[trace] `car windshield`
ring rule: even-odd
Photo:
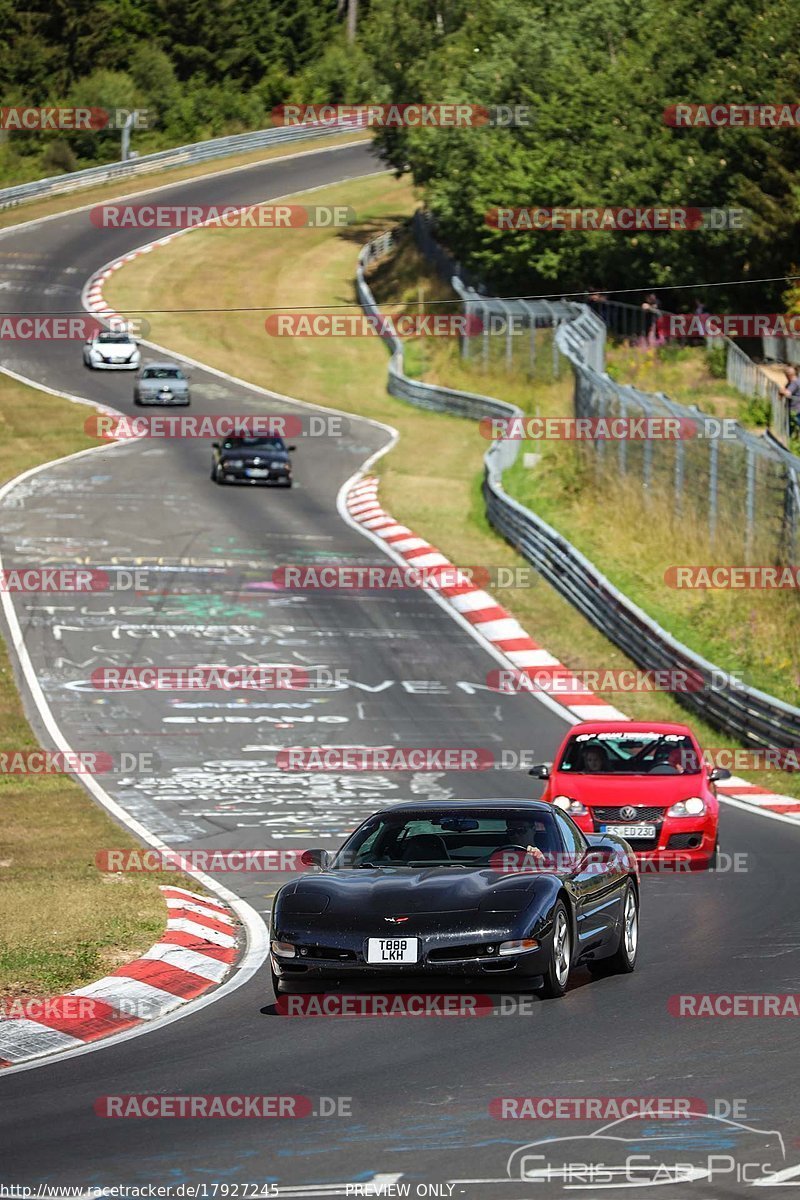
[[[351,836],[331,864],[332,869],[395,867],[417,869],[421,867],[486,868],[499,850],[514,847],[526,850],[534,848],[549,856],[557,856],[564,850],[553,812],[546,810],[509,810],[462,810],[458,812],[388,813],[374,817]]]
[[[147,367],[142,373],[142,379],[165,380],[179,380],[184,378],[179,368],[175,367]]]
[[[244,449],[263,449],[271,451],[282,451],[286,449],[282,438],[277,436],[269,437],[263,436],[261,437],[246,437],[225,439],[222,444],[222,448],[239,450]]]
[[[689,737],[676,733],[660,733],[656,731],[637,732],[620,730],[606,732],[577,734],[570,739],[558,766],[558,771],[571,774],[654,775],[695,775],[700,773],[701,765],[695,745]]]
[[[100,343],[131,344],[133,340],[129,334],[119,331],[111,331],[109,332],[103,332],[98,335],[96,340]]]

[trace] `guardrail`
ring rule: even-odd
[[[495,529],[537,569],[542,576],[607,637],[643,669],[692,671],[702,682],[697,690],[674,694],[681,704],[748,745],[790,748],[800,744],[800,709],[754,688],[746,687],[675,639],[618,590],[598,569],[545,521],[507,494],[502,483],[503,472],[515,463],[521,444],[517,439],[496,441],[485,455],[484,496],[488,519]],[[396,337],[385,335],[391,354],[388,391],[417,405],[475,419],[496,415],[519,416],[522,410],[496,398],[449,389],[408,379],[403,370],[403,346]],[[577,304],[576,321],[561,323],[555,335],[561,351],[577,372],[587,372],[583,337],[591,344],[593,333],[585,321],[588,308]],[[380,311],[363,273],[367,265],[391,251],[393,235],[385,234],[363,248],[358,261],[356,284],[359,298],[366,312],[377,315]],[[786,450],[777,452],[791,460]]]
[[[97,184],[129,178],[180,165],[189,165],[248,152],[273,145],[326,137],[363,128],[357,120],[345,120],[334,124],[306,125],[265,129],[188,144],[126,161],[102,165],[59,176],[29,182],[0,190],[0,211],[42,197],[66,194]]]

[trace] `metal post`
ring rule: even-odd
[[[556,337],[560,323],[557,319],[552,326],[553,331],[552,346],[552,367],[554,380],[560,378],[560,369],[559,354]]]
[[[466,330],[461,339],[461,357],[465,360],[469,360],[469,345],[472,328],[472,323],[474,318],[473,307],[468,299],[464,304],[466,319]]]
[[[709,541],[713,543],[716,532],[718,512],[718,465],[719,443],[717,438],[712,437],[709,442],[709,483],[708,506],[708,521]]]
[[[643,485],[646,490],[649,490],[652,480],[652,467],[653,445],[652,439],[649,438],[645,440],[643,450]]]
[[[676,516],[680,517],[682,511],[684,472],[684,445],[682,440],[678,439],[674,444],[675,448],[674,473],[675,503],[674,507]]]
[[[619,471],[621,475],[626,474],[627,446],[627,439],[623,437],[618,439],[618,459]],[[620,395],[619,400],[620,410],[620,414],[623,420],[627,417],[627,405],[623,397]]]
[[[482,358],[484,372],[487,368],[489,359],[489,327],[486,318],[486,314],[487,310],[485,305],[481,305],[481,317],[483,325],[482,334]]]
[[[536,329],[535,318],[532,318],[530,327],[529,348],[529,368],[531,376],[535,375],[536,349]]]
[[[755,487],[756,477],[755,454],[752,447],[748,445],[747,452],[746,499],[746,555],[749,560],[752,549],[755,520]]]
[[[134,119],[135,113],[131,112],[127,117],[122,128],[121,135],[121,162],[129,161],[130,153],[130,137]]]

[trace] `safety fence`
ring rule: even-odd
[[[40,198],[67,194],[90,186],[132,178],[168,168],[191,165],[253,151],[272,146],[328,137],[350,131],[359,131],[359,121],[347,119],[336,123],[312,124],[270,128],[188,144],[121,162],[101,165],[70,173],[0,189],[0,211]]]
[[[675,693],[680,703],[749,746],[793,747],[800,743],[800,709],[754,688],[747,687],[678,641],[623,594],[555,529],[504,491],[503,473],[515,464],[522,443],[514,438],[495,441],[485,455],[484,496],[489,522],[540,574],[609,639],[643,669],[692,670],[703,681],[696,691]],[[672,403],[665,397],[654,397],[617,385],[590,365],[596,331],[593,322],[600,319],[584,305],[577,305],[574,320],[554,318],[556,343],[576,373],[576,413],[631,413],[641,397],[656,410],[691,418],[700,415]],[[403,370],[404,351],[400,340],[388,333],[384,336],[391,353],[388,392],[419,406],[475,419],[493,416],[523,416],[520,408],[489,396],[462,392],[410,379]],[[794,479],[795,529],[798,509],[797,460],[769,438],[757,449],[751,444],[760,441],[745,432],[739,449],[744,454],[745,476],[754,475],[754,482],[744,488],[755,510],[756,480],[762,456]],[[364,275],[367,267],[392,251],[395,236],[384,234],[363,248],[358,261],[356,283],[359,299],[366,312],[377,315],[380,311]],[[720,481],[720,439],[711,439],[702,446],[711,461],[716,454],[716,469],[706,463],[709,480],[714,468]],[[677,491],[681,494],[688,474],[698,469],[697,464],[679,459],[666,469],[683,475]],[[632,442],[615,444],[618,462],[631,454]],[[649,452],[641,449],[641,471]],[[651,441],[649,445],[650,470],[654,469]],[[490,297],[478,296],[480,303],[490,304]]]

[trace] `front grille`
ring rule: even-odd
[[[622,817],[621,812],[621,807],[592,807],[591,812],[597,823],[613,823],[628,824],[651,823],[662,819],[665,811],[664,807],[631,805],[636,811],[633,817]]]

